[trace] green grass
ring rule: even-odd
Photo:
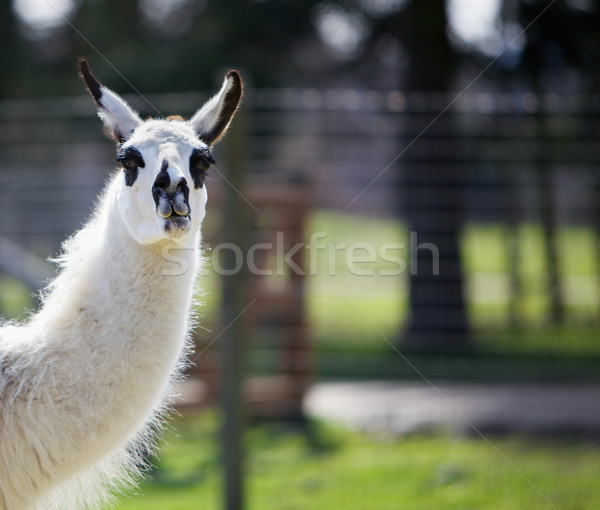
[[[444,358],[409,356],[411,362],[429,376],[457,379],[526,380],[598,380],[600,376],[600,278],[595,230],[587,227],[566,226],[558,228],[556,239],[566,306],[565,322],[558,327],[549,323],[549,299],[547,271],[544,254],[544,240],[540,225],[523,224],[512,230],[501,224],[467,224],[461,237],[468,309],[472,326],[474,352],[468,357]],[[358,276],[343,267],[342,253],[336,252],[335,275],[331,275],[329,258],[326,252],[316,257],[318,272],[307,280],[308,312],[318,354],[319,374],[325,377],[415,377],[415,372],[390,345],[401,346],[400,339],[409,314],[408,278],[406,274]],[[366,240],[378,250],[391,241],[408,243],[408,231],[396,220],[350,217],[332,213],[319,212],[313,216],[306,237],[319,230],[325,233],[322,243],[351,245]],[[511,299],[511,279],[514,275],[520,279],[520,292]]]
[[[468,309],[476,340],[483,339],[480,348],[493,347],[492,352],[525,349],[529,354],[535,350],[534,336],[538,338],[541,353],[549,343],[553,352],[572,353],[600,353],[598,341],[600,305],[600,274],[595,230],[589,227],[566,226],[557,228],[556,242],[566,311],[565,323],[559,334],[551,333],[547,342],[550,304],[543,234],[540,225],[523,224],[512,230],[501,224],[466,224],[461,239]],[[321,342],[351,346],[368,342],[379,343],[381,339],[376,330],[389,339],[395,339],[406,325],[409,311],[408,276],[405,270],[391,276],[383,272],[400,265],[381,259],[380,250],[394,242],[403,247],[388,251],[400,264],[409,265],[409,234],[405,225],[393,219],[355,217],[326,212],[315,212],[305,233],[306,240],[320,232],[319,242],[325,246],[310,259],[315,270],[306,280],[308,314],[314,337]],[[371,263],[346,264],[352,248],[362,243],[371,245],[376,256]],[[517,295],[512,297],[512,278],[518,278],[520,288]],[[370,276],[356,274],[358,270],[373,272]],[[527,337],[522,344],[518,339],[521,331]],[[554,341],[560,337],[568,341]],[[336,251],[335,246],[346,246]]]
[[[520,289],[514,299],[515,319],[527,326],[536,326],[548,321],[549,309],[548,267],[546,259],[544,239],[541,226],[532,224],[522,224],[513,231],[503,226],[495,224],[471,224],[464,229],[462,246],[464,257],[464,264],[472,322],[477,326],[502,325],[510,322],[511,278],[516,276],[520,282]],[[557,228],[555,243],[557,248],[558,266],[568,320],[572,323],[597,321],[600,301],[600,285],[596,239],[597,233],[590,227],[566,226]]]
[[[554,508],[578,510],[595,509],[600,496],[597,480],[600,472],[600,445],[583,441],[564,442],[516,437],[490,437],[492,445],[480,438],[434,436],[372,437],[319,424],[314,427],[311,435],[290,431],[275,425],[253,426],[247,434],[247,510],[279,509],[286,510],[334,509],[355,510],[384,510],[400,508],[404,510],[455,509],[545,510]],[[141,487],[139,496],[122,499],[117,508],[121,510],[187,510],[191,508],[222,509],[215,415],[181,417],[174,423],[178,433],[168,433],[165,449],[151,479]]]
[[[476,331],[477,351],[492,354],[518,354],[530,356],[536,355],[566,359],[570,358],[595,358],[600,359],[600,331],[596,328],[591,328],[579,326],[543,326],[539,327],[523,328],[513,330],[509,328],[498,331]]]

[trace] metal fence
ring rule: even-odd
[[[304,244],[296,251],[306,264],[302,290],[310,334],[316,347],[326,346],[323,359],[344,359],[344,351],[381,343],[376,331],[398,343],[410,317],[411,244],[419,234],[410,220],[417,210],[420,217],[436,216],[441,229],[456,229],[469,324],[476,333],[475,341],[492,348],[488,333],[518,326],[532,331],[554,323],[595,330],[600,322],[600,284],[598,232],[600,221],[598,201],[600,149],[596,133],[600,132],[600,97],[478,93],[459,96],[410,94],[395,91],[279,89],[249,91],[243,106],[248,177],[254,192],[243,190],[257,231],[282,212],[269,206],[268,196],[255,205],[251,195],[276,183],[292,190],[307,183],[312,207],[304,225]],[[76,98],[0,102],[0,226],[3,305],[9,302],[10,276],[32,283],[51,274],[51,265],[45,270],[35,260],[58,253],[61,241],[82,225],[113,166],[114,147],[103,138],[89,98]],[[217,148],[217,169],[208,180],[209,208],[204,231],[208,258],[219,243],[219,218],[227,168],[226,146]],[[127,98],[139,111],[190,114],[207,97],[202,93],[147,96],[153,108],[136,97]],[[271,372],[277,364],[271,354],[278,344],[264,330],[251,357],[255,371]],[[213,263],[209,263],[204,287],[209,290],[203,314],[209,327],[219,294]],[[277,237],[269,254],[264,254],[261,264],[272,264],[269,286],[281,286],[293,268],[278,273]],[[535,348],[542,352],[557,347],[542,341]]]

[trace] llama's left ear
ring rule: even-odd
[[[103,121],[110,137],[119,143],[126,141],[137,126],[143,122],[136,112],[119,96],[100,83],[91,72],[86,60],[82,58],[79,61],[80,75],[84,81],[88,90],[94,99],[98,108],[99,115]]]
[[[241,99],[243,87],[240,75],[237,71],[231,70],[226,75],[222,86],[219,92],[202,106],[194,115],[189,122],[195,130],[198,135],[206,144],[210,146],[217,142],[225,133],[237,109]]]

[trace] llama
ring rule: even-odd
[[[4,324],[0,329],[0,510],[67,508],[98,508],[110,502],[114,493],[129,488],[142,473],[144,453],[155,448],[153,438],[172,397],[171,384],[179,375],[187,353],[192,296],[199,255],[200,229],[207,199],[205,176],[212,161],[211,147],[223,136],[240,102],[243,86],[238,72],[229,70],[219,92],[186,121],[180,117],[142,120],[122,98],[97,81],[84,59],[79,60],[80,74],[95,102],[107,132],[117,143],[119,168],[110,179],[89,222],[64,244],[57,275],[47,288],[39,311],[22,324]],[[190,268],[182,275],[165,270],[165,250],[177,249],[178,258]]]

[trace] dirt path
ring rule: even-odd
[[[385,432],[399,435],[424,430],[441,429],[461,434],[483,434],[491,432],[525,432],[539,434],[600,435],[600,386],[586,385],[510,384],[469,384],[443,383],[387,382],[340,382],[315,384],[305,399],[305,409],[309,415],[341,423],[352,428],[375,432]]]

